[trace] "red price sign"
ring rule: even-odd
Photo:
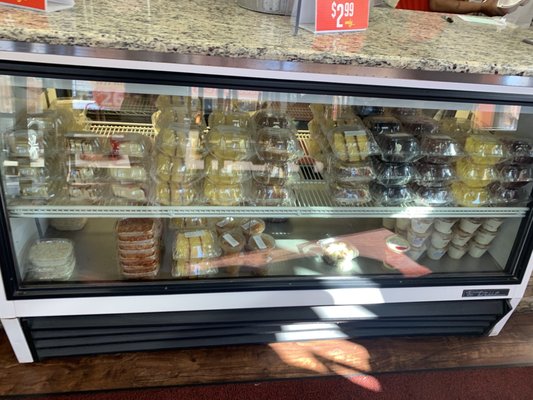
[[[46,0],[1,0],[0,3],[4,3],[14,5],[20,7],[44,10],[46,9]]]
[[[315,28],[316,32],[327,32],[354,31],[366,29],[368,27],[369,13],[369,0],[316,0],[315,17]]]
[[[93,98],[96,103],[103,109],[116,110],[120,110],[125,97],[125,83],[97,82],[94,87],[93,94]]]

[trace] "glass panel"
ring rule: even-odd
[[[19,282],[22,287],[54,287],[64,285],[134,285],[149,280],[166,284],[185,279],[207,279],[289,277],[296,279],[315,277],[322,280],[356,277],[391,280],[427,276],[476,276],[513,273],[509,260],[528,202],[533,179],[533,139],[531,135],[532,109],[516,106],[284,93],[0,76],[0,123],[2,192],[6,202]]]

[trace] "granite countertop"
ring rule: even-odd
[[[301,30],[298,36],[293,36],[289,18],[257,13],[239,8],[234,0],[191,0],[170,2],[165,0],[76,0],[75,8],[47,14],[4,7],[0,7],[0,40],[6,40],[89,47],[153,51],[244,58],[358,65],[436,71],[533,76],[533,46],[523,43],[522,38],[533,36],[531,31],[468,23],[455,18],[454,24],[444,21],[440,14],[375,8],[371,12],[369,30],[356,33],[317,35]]]

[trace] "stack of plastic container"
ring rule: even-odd
[[[489,218],[485,219],[479,218],[463,218],[456,223],[453,229],[453,233],[448,250],[448,256],[453,259],[461,259],[466,253],[475,258],[479,258],[487,251],[497,234],[501,224],[504,222],[502,218]]]
[[[143,218],[136,219],[132,218],[118,221],[116,227],[118,257],[120,272],[124,278],[131,279],[145,279],[154,278],[159,273],[160,262],[162,226],[161,221],[157,219]]]
[[[177,231],[174,236],[173,243],[172,256],[174,261],[172,271],[172,275],[175,277],[194,279],[199,277],[212,275],[216,273],[217,269],[213,267],[211,261],[222,254],[219,246],[215,232],[208,226],[189,230],[185,228]]]
[[[159,96],[156,103],[160,109],[152,118],[157,135],[152,156],[153,161],[152,168],[152,175],[154,179],[154,185],[151,195],[151,203],[157,205],[186,206],[203,202],[201,186],[205,171],[204,159],[205,153],[203,138],[204,126],[190,96]]]
[[[68,280],[71,276],[76,265],[73,242],[67,239],[46,239],[36,241],[29,249],[27,266],[26,271],[26,280]]]
[[[253,117],[255,132],[255,141],[254,145],[255,153],[253,169],[253,185],[251,199],[257,206],[278,206],[290,204],[293,196],[290,187],[297,178],[298,167],[296,163],[303,154],[296,133],[295,123],[283,110],[284,103],[268,103],[266,107],[256,112]]]

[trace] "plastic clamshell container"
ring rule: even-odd
[[[420,161],[416,163],[417,176],[416,183],[425,186],[441,186],[450,184],[458,179],[455,169],[451,164],[436,164]]]
[[[401,125],[400,121],[396,118],[391,116],[386,116],[381,115],[377,116],[370,116],[366,117],[363,121],[365,125],[373,134],[392,133],[399,132],[401,129]]]
[[[384,107],[378,106],[374,106],[362,105],[360,106],[355,106],[354,108],[355,112],[359,117],[363,118],[371,116],[375,116],[382,115],[385,111]]]
[[[117,243],[119,251],[150,250],[154,250],[159,244],[159,238],[153,238],[151,239],[135,241],[125,241],[117,240]]]
[[[361,123],[356,125],[339,126],[330,130],[327,135],[328,141],[333,154],[338,160],[342,161],[357,162],[366,160],[369,156],[379,154],[379,148],[372,134]]]
[[[422,115],[422,110],[420,109],[404,107],[394,107],[389,110],[389,112],[393,115],[397,116],[399,118],[403,118],[409,116],[413,116]]]
[[[156,250],[153,254],[147,255],[142,255],[140,254],[136,257],[125,257],[119,253],[119,262],[122,267],[134,267],[138,269],[145,268],[154,268],[156,263],[159,263],[160,257]]]
[[[403,128],[406,132],[416,135],[414,136],[423,135],[432,135],[438,133],[439,129],[438,122],[432,118],[424,115],[411,115],[407,116],[402,116],[400,119]]]
[[[448,206],[454,204],[454,198],[451,186],[447,185],[448,186],[419,186],[416,190],[416,203],[420,205],[429,206]]]
[[[260,234],[264,232],[266,226],[265,222],[261,219],[255,218],[245,219],[240,221],[240,228],[244,235],[247,237]]]
[[[411,188],[407,186],[386,186],[373,182],[370,186],[372,197],[379,205],[386,206],[399,206],[403,205],[407,203],[411,203],[415,198],[415,194]]]
[[[105,140],[106,138],[100,135],[86,132],[69,132],[64,135],[65,139],[66,154],[74,154],[85,160],[87,156],[94,155],[110,154],[110,150],[109,143]]]
[[[208,259],[193,259],[189,260],[179,260],[175,261],[172,270],[172,276],[176,278],[197,279],[202,277],[206,277],[215,274],[218,270],[212,266],[212,262]]]
[[[181,125],[190,126],[193,121],[192,116],[190,112],[190,108],[186,106],[169,106],[161,109],[152,114],[151,120],[155,130],[157,134],[163,129],[175,125]]]
[[[294,129],[295,125],[294,121],[286,114],[282,113],[272,110],[266,109],[259,110],[253,115],[253,119],[255,126],[256,130],[260,130],[264,128],[271,128]]]
[[[139,182],[145,182],[148,178],[148,174],[145,165],[132,165],[128,168],[113,168],[109,169],[109,176],[111,180],[122,183]]]
[[[258,183],[266,185],[284,185],[292,182],[297,179],[297,173],[299,169],[299,166],[293,163],[283,163],[279,164],[271,163],[262,163],[260,164],[254,164],[252,168],[252,173],[254,180]]]
[[[159,95],[154,103],[159,110],[163,110],[169,108],[175,107],[187,109],[190,109],[192,101],[192,99],[190,96],[172,95]]]
[[[222,218],[215,221],[214,226],[216,230],[219,235],[225,232],[233,230],[240,227],[241,223],[243,223],[243,219],[241,218],[229,217],[224,217],[226,218]]]
[[[205,154],[205,148],[202,136],[202,129],[199,125],[181,124],[175,124],[168,127],[163,128],[155,138],[155,144],[157,149],[162,153],[172,157],[179,157],[183,158],[187,157],[198,158]]]
[[[206,146],[211,154],[220,160],[233,160],[237,161],[241,160],[245,160],[251,156],[253,150],[252,141],[252,136],[249,130],[237,126],[219,125],[212,128],[206,136]]]
[[[117,183],[115,184],[111,184],[111,193],[114,198],[124,202],[130,202],[139,203],[143,204],[148,202],[148,188],[143,184],[121,184]]]
[[[418,180],[418,172],[412,163],[392,163],[375,160],[374,163],[376,174],[376,181],[384,185],[395,186],[403,186],[413,181]]]
[[[115,229],[119,241],[142,241],[157,238],[161,230],[160,221],[152,218],[129,218],[117,221]]]
[[[494,181],[498,179],[498,172],[494,166],[486,164],[476,164],[472,158],[463,158],[456,162],[456,169],[457,175],[462,182],[472,188],[481,188],[485,187]]]
[[[188,231],[192,230],[207,229],[210,227],[210,222],[208,218],[200,217],[187,217],[183,218],[170,218],[168,222],[168,228],[172,230]]]
[[[369,160],[357,162],[346,162],[340,161],[334,157],[329,157],[328,160],[327,172],[330,181],[334,181],[343,184],[355,184],[363,182],[368,182],[372,180],[376,177],[374,166]]]
[[[77,167],[72,163],[67,163],[67,174],[66,179],[67,183],[72,185],[81,184],[101,183],[105,182],[109,180],[108,170],[103,168],[81,167]]]
[[[508,155],[503,143],[496,136],[486,133],[484,134],[480,133],[467,136],[465,143],[465,151],[471,158],[475,164],[488,165],[494,165],[504,160]]]
[[[127,156],[130,158],[145,158],[150,154],[151,148],[151,142],[148,137],[135,133],[128,133],[121,135],[114,135],[109,137],[111,152],[112,155],[121,156]]]
[[[75,185],[67,185],[66,190],[70,202],[75,203],[87,203],[92,204],[100,202],[108,195],[107,191],[108,187],[106,185],[96,184],[94,185],[83,185],[79,186]]]
[[[349,206],[366,204],[372,201],[372,197],[368,183],[350,184],[349,185],[337,183],[330,183],[330,192],[334,202],[340,205]]]
[[[126,260],[137,259],[141,259],[147,257],[151,257],[155,255],[156,253],[156,246],[144,249],[121,249],[119,248],[118,252],[119,258],[120,260],[124,259]]]
[[[243,128],[251,132],[254,128],[253,122],[252,118],[248,112],[238,111],[222,112],[224,111],[213,111],[209,116],[208,120],[208,124],[211,129],[217,126],[223,125],[236,127]]]
[[[74,243],[68,239],[42,239],[34,242],[29,250],[28,256],[28,260],[34,267],[41,268],[51,268],[59,266],[63,266],[73,259],[74,255]]]
[[[19,182],[19,193],[21,198],[28,200],[48,200],[54,197],[55,194],[50,185],[46,183],[30,182]]]
[[[9,152],[9,156],[13,158],[26,158],[35,161],[44,156],[46,144],[43,133],[32,129],[27,130],[18,130],[5,134],[5,139]]]
[[[460,143],[451,136],[442,134],[430,134],[426,135],[421,135],[420,140],[421,154],[429,159],[433,163],[447,163],[451,161],[455,158],[463,156],[464,152]]]
[[[509,156],[510,161],[514,163],[533,163],[533,139],[521,137],[517,137],[512,133],[500,136],[498,136],[501,142],[503,143],[505,150]]]
[[[496,205],[507,205],[519,203],[527,201],[529,197],[527,191],[520,187],[516,187],[511,184],[503,184],[498,182],[494,182],[488,186],[488,190],[490,198],[490,203]]]
[[[244,183],[229,185],[214,184],[207,179],[204,183],[204,195],[205,199],[210,205],[225,206],[236,206],[249,200],[249,187]]]
[[[344,241],[334,238],[327,238],[329,239],[324,239],[317,242],[321,249],[324,262],[337,268],[344,270],[353,268],[352,261],[355,258],[359,256],[359,252],[356,247]]]
[[[204,177],[206,172],[205,169],[205,163],[202,158],[194,156],[182,158],[178,157],[172,157],[159,152],[157,152],[152,167],[152,176],[163,181],[171,181],[175,183],[188,183],[196,181]]]
[[[497,166],[498,176],[498,180],[502,182],[529,182],[533,181],[533,165],[527,164],[502,164]]]
[[[421,157],[420,152],[420,146],[417,139],[413,135],[402,132],[396,133],[386,133],[379,135],[377,139],[381,152],[381,157],[383,161],[390,162],[410,162],[415,161]]]
[[[194,204],[199,204],[203,202],[201,186],[200,182],[186,183],[182,184],[162,181],[156,181],[151,193],[150,199],[150,203],[155,205],[170,206],[186,206]]]
[[[261,160],[268,163],[287,163],[293,161],[295,161],[303,155],[303,153],[301,149],[294,130],[285,128],[263,128],[257,132],[255,146],[257,157]]]
[[[200,229],[200,230],[181,232],[176,232],[173,242],[172,254],[174,260],[212,259],[221,255],[221,251],[214,231],[210,229]]]
[[[454,137],[461,138],[465,137],[467,134],[471,133],[473,129],[473,125],[471,120],[464,118],[445,117],[439,121],[439,131],[442,133],[454,136]]]
[[[292,199],[292,193],[289,188],[283,185],[266,185],[256,182],[255,182],[252,189],[252,195],[251,193],[252,202],[259,206],[280,206],[290,204]]]
[[[488,205],[490,201],[490,197],[488,191],[485,187],[471,187],[461,182],[456,182],[451,184],[454,198],[456,204],[460,206],[471,207],[476,207]]]
[[[241,183],[251,179],[251,163],[246,161],[220,160],[212,156],[208,156],[205,160],[205,164],[206,178],[213,183],[228,185]]]

